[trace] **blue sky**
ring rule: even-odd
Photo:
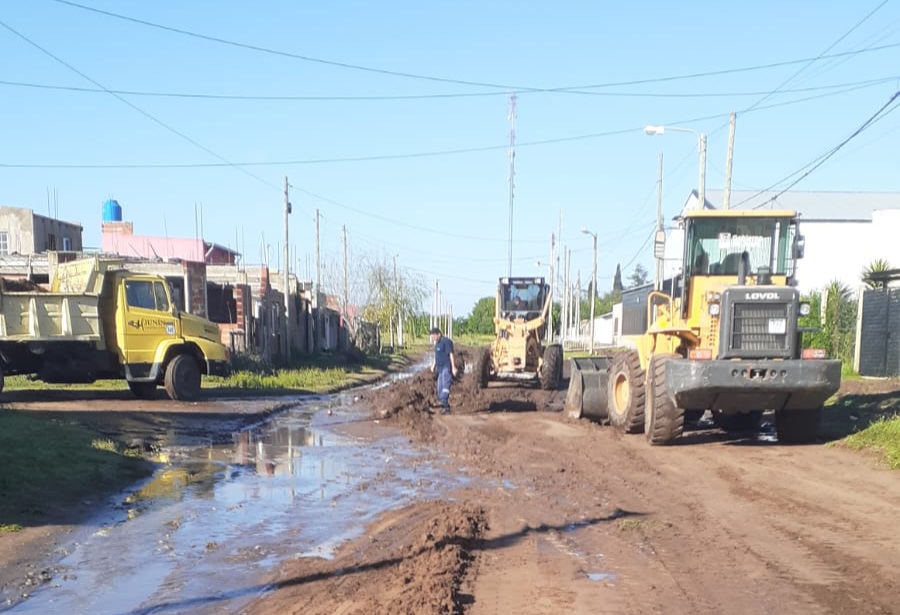
[[[101,203],[113,195],[140,234],[195,236],[195,203],[202,203],[204,238],[243,250],[247,263],[260,263],[264,243],[271,245],[272,265],[278,264],[283,236],[281,182],[286,174],[294,187],[291,223],[292,265],[305,278],[314,259],[314,210],[320,209],[324,261],[339,261],[341,227],[346,224],[353,258],[397,259],[399,266],[431,287],[437,278],[456,315],[464,314],[507,273],[509,90],[593,86],[651,79],[649,83],[583,88],[575,92],[519,92],[518,99],[513,274],[544,275],[551,237],[563,219],[561,243],[572,250],[572,272],[588,280],[593,250],[582,226],[599,233],[599,289],[609,289],[617,262],[628,276],[637,262],[653,269],[649,237],[655,222],[657,156],[664,152],[663,212],[671,219],[697,184],[697,141],[692,134],[671,132],[662,137],[644,136],[643,125],[666,122],[708,134],[707,188],[723,187],[729,112],[738,111],[733,188],[768,188],[841,142],[900,89],[900,3],[875,0],[859,3],[810,1],[706,2],[471,1],[439,2],[336,0],[325,2],[212,0],[140,2],[81,0],[84,5],[188,31],[328,61],[500,87],[476,86],[358,70],[229,46],[127,21],[50,0],[4,0],[0,20],[109,90],[255,96],[364,97],[356,100],[247,100],[121,95],[129,102],[203,147],[178,136],[110,94],[0,84],[0,203],[47,212],[47,188],[57,190],[59,217],[83,223],[86,246],[99,246]],[[897,142],[900,114],[888,114],[797,186],[798,190],[898,191]],[[85,88],[98,86],[0,27],[0,81]],[[303,161],[307,164],[181,168],[58,168],[53,165],[219,164],[222,158],[234,163]],[[472,149],[493,148],[465,153],[347,162],[332,160]],[[780,66],[686,79],[658,79],[768,65]],[[374,100],[370,97],[438,95],[453,97]]]

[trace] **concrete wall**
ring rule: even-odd
[[[82,227],[78,224],[63,221],[35,214],[30,209],[10,207],[0,207],[0,232],[8,233],[7,254],[31,254],[52,249],[63,251],[64,247],[64,239],[68,239],[70,243],[67,250],[77,252],[82,250]],[[50,246],[50,235],[52,235],[56,245]]]

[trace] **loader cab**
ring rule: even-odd
[[[501,278],[498,287],[499,308],[500,316],[505,319],[512,320],[523,319],[527,321],[539,317],[550,289],[542,277],[534,278]]]
[[[683,264],[682,309],[685,318],[691,311],[690,306],[706,299],[711,294],[720,293],[730,286],[795,286],[796,261],[803,256],[803,238],[799,233],[796,213],[792,211],[727,211],[705,210],[687,213],[684,219],[685,231],[685,247]]]

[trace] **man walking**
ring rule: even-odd
[[[432,373],[437,372],[437,396],[443,413],[450,412],[449,398],[452,379],[457,372],[453,344],[452,340],[443,336],[439,328],[433,327],[430,331],[431,340],[434,347],[434,358],[431,368]]]

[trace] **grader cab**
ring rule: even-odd
[[[504,277],[499,280],[495,305],[495,338],[489,350],[485,348],[477,359],[474,370],[482,387],[486,386],[490,380],[499,379],[531,381],[537,380],[542,388],[549,390],[558,389],[561,380],[563,355],[561,346],[554,344],[544,345],[542,341],[550,314],[552,296],[550,288],[542,277]]]
[[[801,302],[795,279],[797,261],[803,256],[804,246],[795,211],[730,211],[704,210],[686,213],[684,220],[685,245],[681,273],[672,282],[669,292],[653,291],[646,300],[646,332],[629,339],[633,347],[607,359],[573,362],[567,406],[573,416],[582,414],[603,419],[624,432],[644,433],[651,444],[668,444],[681,435],[686,417],[697,417],[709,409],[717,425],[729,429],[757,425],[764,410],[773,410],[779,441],[787,443],[811,442],[817,437],[822,405],[840,386],[841,362],[827,359],[821,349],[802,349],[799,317],[809,313],[809,305]]]

